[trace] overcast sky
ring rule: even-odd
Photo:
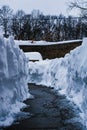
[[[39,9],[42,13],[43,11],[43,15],[44,14],[59,15],[61,13],[67,16],[67,15],[71,14],[75,16],[78,16],[77,10],[76,12],[75,10],[71,12],[72,11],[68,10],[68,6],[67,2],[71,0],[0,0],[0,8],[4,5],[8,5],[15,11],[16,11],[21,9],[25,11],[25,13],[32,13],[30,12],[34,9]]]

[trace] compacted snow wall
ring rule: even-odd
[[[19,111],[20,113],[20,109],[25,106],[23,102],[22,104],[23,100],[24,100],[30,96],[28,91],[27,80],[27,60],[24,54],[19,48],[19,47],[15,45],[13,38],[13,37],[8,38],[10,39],[4,39],[1,35],[0,37],[0,127],[3,126],[7,126],[13,123],[15,116]]]
[[[87,41],[86,37],[83,41],[82,45],[71,51],[70,54],[65,54],[67,55],[63,58],[56,59],[50,60],[40,61],[42,62],[29,63],[29,82],[32,83],[40,84],[45,85],[51,87],[55,87],[53,88],[62,94],[66,94],[67,97],[72,101],[78,105],[82,113],[81,112],[81,117],[82,117],[85,124],[87,127]]]

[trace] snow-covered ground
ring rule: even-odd
[[[77,40],[70,40],[66,41],[54,42],[40,41],[34,41],[32,42],[31,40],[25,41],[19,40],[15,40],[15,43],[18,45],[32,45],[30,46],[34,45],[35,46],[40,45],[38,46],[50,45],[61,44],[72,43],[76,42],[75,43],[77,42],[81,42],[83,40],[79,39]]]
[[[75,102],[79,107],[80,108],[82,113],[81,115],[85,124],[87,125],[87,93],[87,70],[86,72],[87,66],[87,62],[86,64],[87,58],[87,39],[83,39],[83,44],[79,47],[72,51],[63,58],[58,58],[51,60],[46,60],[44,61],[42,60],[38,62],[34,62],[34,63],[29,61],[29,68],[27,65],[28,59],[27,61],[26,57],[22,51],[18,47],[19,44],[25,45],[26,41],[16,42],[16,46],[13,39],[13,37],[8,38],[10,39],[4,39],[4,38],[0,36],[0,126],[7,126],[12,124],[15,119],[15,118],[20,111],[21,108],[25,107],[25,105],[23,102],[25,99],[31,97],[30,92],[29,94],[28,89],[27,82],[45,85],[50,87],[54,87],[54,89],[62,94],[66,94],[66,95],[70,100]],[[41,42],[35,42],[35,45],[40,45],[51,44],[43,41],[39,41]],[[30,42],[30,45],[34,44]],[[54,44],[59,44],[57,43],[51,43]],[[28,42],[27,45],[29,44]],[[28,80],[27,78],[28,75]]]
[[[25,52],[25,56],[26,56],[28,60],[33,61],[41,61],[42,59],[42,57],[40,53],[38,52]]]
[[[48,60],[32,63],[34,62],[29,62],[29,82],[32,83],[40,84],[45,85],[50,87],[54,87],[54,89],[62,94],[65,94],[67,97],[68,98],[76,104],[78,105],[81,111],[81,113],[80,114],[83,120],[83,122],[87,127],[87,39],[86,37],[83,41],[82,45],[71,51],[70,54],[66,54],[64,58],[57,58],[52,60]]]
[[[19,112],[20,114],[20,109],[26,105],[23,102],[25,99],[30,97],[30,95],[28,91],[27,80],[27,60],[24,54],[19,48],[19,47],[15,45],[13,38],[13,37],[8,38],[10,39],[4,39],[1,35],[0,38],[0,127],[3,126],[7,126],[12,124],[16,117]]]

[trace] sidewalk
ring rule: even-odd
[[[72,104],[72,103],[67,100],[65,96],[57,95],[54,91],[53,89],[41,86],[37,86],[33,84],[29,84],[30,93],[34,95],[34,99],[27,99],[29,100],[25,101],[27,103],[25,104],[31,105],[27,108],[23,110],[32,114],[32,116],[26,119],[20,120],[18,125],[17,123],[16,123],[12,125],[12,126],[5,129],[6,130],[83,130],[85,129],[81,123],[79,123],[79,115],[78,117],[79,112],[78,108]]]

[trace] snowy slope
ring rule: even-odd
[[[13,37],[8,38],[10,39],[4,39],[1,35],[0,37],[0,127],[3,126],[7,126],[11,124],[12,124],[15,119],[15,115],[16,117],[17,113],[19,113],[21,108],[25,106],[25,104],[21,102],[27,98],[31,96],[30,95],[28,91],[27,80],[27,61],[25,56],[23,52],[16,46],[14,42]]]
[[[70,54],[65,54],[67,55],[63,58],[57,58],[52,60],[48,60],[42,61],[41,62],[29,63],[29,82],[35,83],[38,84],[42,84],[50,87],[54,87],[54,89],[62,94],[64,94],[72,101],[78,105],[81,111],[81,114],[80,114],[86,126],[87,126],[87,40],[86,37],[83,41],[82,45],[71,51]]]

